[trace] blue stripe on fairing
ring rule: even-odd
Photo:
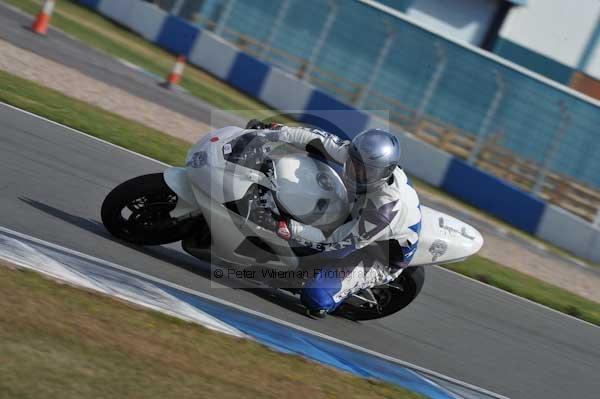
[[[327,340],[236,309],[230,308],[173,288],[161,285],[162,289],[181,300],[213,316],[275,350],[286,353],[296,354],[362,377],[378,379],[401,386],[414,392],[419,393],[434,399],[455,399],[456,396],[424,378],[417,373],[386,360],[344,346]]]
[[[420,234],[421,228],[421,221],[419,221],[419,222],[411,226],[409,226],[409,229],[416,233],[416,234]]]

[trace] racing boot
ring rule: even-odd
[[[306,312],[309,317],[318,318],[318,319],[322,319],[326,317],[328,312],[324,309],[306,309]]]

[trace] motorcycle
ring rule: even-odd
[[[227,126],[204,137],[189,150],[185,167],[170,167],[163,173],[143,175],[124,182],[111,191],[102,203],[101,216],[103,224],[112,235],[131,244],[142,245],[161,245],[181,241],[183,250],[195,257],[215,265],[243,270],[267,270],[276,272],[267,285],[276,286],[279,281],[282,288],[297,294],[310,276],[306,271],[324,261],[320,256],[321,248],[296,245],[255,224],[250,216],[259,208],[273,209],[283,217],[291,218],[329,232],[345,222],[351,213],[347,191],[335,165],[328,161],[318,150],[312,153],[301,152],[271,138],[268,133]],[[483,244],[483,238],[475,228],[453,217],[422,205],[422,224],[418,248],[410,263],[393,281],[352,294],[336,310],[336,314],[355,320],[369,320],[388,316],[406,307],[419,295],[425,280],[425,266],[446,263],[459,262],[478,252]],[[291,275],[295,277],[292,282],[286,278]]]

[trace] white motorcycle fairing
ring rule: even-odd
[[[177,207],[170,213],[173,218],[200,210],[209,226],[211,237],[210,252],[213,260],[243,266],[264,265],[273,268],[298,268],[299,261],[286,241],[269,231],[262,229],[247,219],[247,215],[240,215],[223,204],[243,200],[253,185],[259,185],[274,191],[276,205],[298,220],[321,228],[343,223],[348,214],[345,188],[339,176],[330,166],[303,153],[284,153],[277,155],[276,143],[262,144],[263,150],[273,155],[275,176],[268,176],[252,164],[243,165],[229,161],[225,158],[235,152],[235,140],[249,131],[236,127],[227,127],[216,131],[193,146],[189,152],[186,168],[171,168],[164,172],[165,183],[178,195]],[[422,224],[418,248],[409,266],[420,266],[456,262],[475,254],[483,244],[483,238],[475,228],[455,218],[422,205]],[[250,235],[258,236],[271,246],[277,256],[260,262],[237,251]]]

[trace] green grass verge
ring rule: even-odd
[[[560,288],[525,274],[506,267],[482,257],[475,256],[462,263],[443,265],[443,267],[514,294],[544,305],[556,310],[600,326],[600,304],[582,297]]]
[[[175,61],[172,55],[135,34],[71,0],[59,0],[56,4],[52,25],[73,36],[89,46],[121,59],[126,60],[160,76],[166,77],[171,70]],[[265,117],[270,116],[270,111],[266,105],[244,94],[201,70],[190,65],[186,69],[181,85],[193,95],[198,97],[220,109],[230,110],[246,118]],[[41,7],[41,0],[0,0],[13,6],[28,14],[33,15],[37,14]]]
[[[80,101],[76,100],[27,80],[19,78],[7,73],[0,71],[0,100],[29,111],[140,153],[173,165],[182,165],[189,144],[183,141]],[[463,263],[447,266],[452,270],[483,281],[563,312],[571,314],[596,324],[600,324],[600,305],[571,293],[480,257],[475,257]]]
[[[134,121],[129,120],[86,103],[66,96],[58,92],[0,70],[0,100],[7,103],[55,121],[132,150],[173,165],[180,165],[184,161],[189,143],[160,132]]]
[[[63,399],[76,398],[243,398],[396,398],[416,399],[424,397],[390,384],[361,378],[293,356],[275,352],[253,341],[235,338],[155,312],[139,309],[111,298],[59,284],[30,271],[11,270],[0,264],[0,343],[0,397],[13,398],[59,397]]]

